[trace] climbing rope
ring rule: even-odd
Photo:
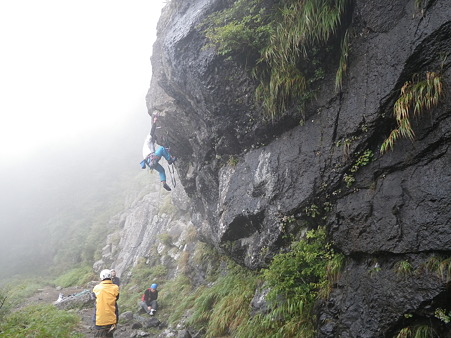
[[[173,163],[168,166],[169,167],[169,171],[171,179],[172,186],[175,188],[176,187],[175,172],[174,165]]]

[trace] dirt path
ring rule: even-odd
[[[48,286],[37,290],[39,291],[27,299],[30,301],[24,305],[37,304],[53,304],[58,298],[61,292],[65,297],[70,295],[77,294],[85,290],[84,288],[77,287],[61,288],[57,288]],[[86,337],[93,337],[92,325],[92,321],[93,307],[88,309],[82,309],[77,312],[81,319],[80,323],[77,328],[75,332],[83,334]]]
[[[39,288],[37,293],[28,298],[29,302],[25,305],[28,305],[38,303],[46,303],[50,304],[54,302],[58,299],[60,293],[66,296],[78,293],[84,290],[84,289],[77,287],[72,287],[60,289],[53,287],[48,286],[40,289]]]

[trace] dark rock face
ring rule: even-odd
[[[209,13],[221,8],[228,2],[220,0],[173,0],[164,10],[152,59],[153,75],[148,97],[149,111],[160,110],[162,127],[158,136],[161,143],[168,143],[179,158],[177,170],[183,186],[193,205],[193,222],[206,240],[220,248],[237,261],[251,268],[263,267],[280,247],[285,245],[284,232],[300,233],[304,228],[324,222],[337,249],[347,256],[346,268],[330,298],[319,310],[319,335],[326,337],[381,337],[393,335],[411,320],[433,319],[433,310],[450,297],[450,282],[423,268],[433,254],[451,255],[450,161],[451,99],[448,88],[451,83],[450,57],[451,53],[451,7],[448,0],[429,0],[424,11],[417,9],[414,1],[355,1],[353,7],[351,49],[343,90],[337,94],[333,89],[333,74],[327,75],[315,102],[306,111],[306,122],[301,127],[293,115],[269,122],[264,120],[254,101],[255,84],[243,64],[217,56],[212,48],[205,48],[207,42],[198,27]],[[402,85],[414,75],[442,69],[447,94],[430,113],[412,119],[416,141],[400,139],[391,152],[381,156],[378,148],[396,125],[392,111]],[[400,277],[395,267],[400,260],[406,260],[419,272]],[[350,171],[365,150],[371,151],[373,158],[369,164]],[[345,174],[356,180],[352,185],[346,184]],[[296,220],[288,224],[282,221],[285,215]],[[437,330],[444,333],[443,323],[436,323]]]

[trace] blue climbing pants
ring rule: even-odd
[[[161,182],[166,181],[165,169],[164,169],[162,165],[160,165],[157,161],[156,164],[151,168],[154,169],[159,172],[160,180]]]
[[[168,161],[170,161],[171,157],[171,156],[167,149],[162,146],[160,146],[155,152],[152,157],[151,159],[151,163],[148,163],[150,168],[155,170],[159,172],[160,180],[161,182],[166,181],[165,169],[164,169],[162,165],[158,163],[161,158],[163,157]],[[155,156],[159,156],[157,158],[153,157]]]

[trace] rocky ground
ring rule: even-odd
[[[76,311],[81,319],[80,323],[75,331],[82,334],[86,337],[94,337],[92,318],[94,306],[94,301],[90,296],[90,291],[92,287],[89,289],[78,287],[62,288],[49,286],[44,288],[39,289],[37,293],[30,297],[30,303],[38,303],[55,304],[59,309]],[[168,330],[165,324],[161,322],[158,316],[151,317],[143,314],[128,312],[122,312],[120,315],[120,323],[114,335],[117,338],[144,337],[174,337],[187,338],[192,337],[186,330],[174,331]],[[58,302],[61,293],[63,296],[63,300]],[[155,333],[148,333],[153,329]]]

